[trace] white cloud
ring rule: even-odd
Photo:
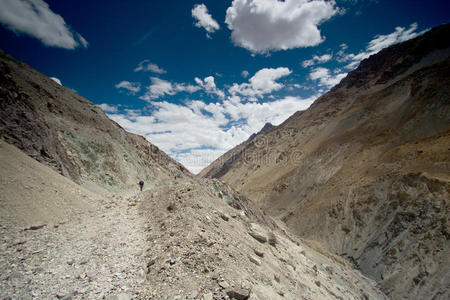
[[[216,20],[215,21],[212,17],[208,12],[208,10],[205,4],[199,4],[195,5],[191,12],[192,13],[192,17],[197,21],[195,24],[196,27],[201,28],[203,27],[207,32],[207,37],[210,38],[209,34],[214,32],[215,31],[220,29],[220,27]]]
[[[255,73],[255,75],[249,79],[249,83],[244,83],[240,84],[234,83],[228,90],[231,95],[237,95],[239,94],[243,96],[249,97],[249,99],[255,101],[257,97],[261,97],[265,94],[280,90],[284,85],[276,81],[281,78],[289,75],[293,72],[285,67],[279,67],[277,68],[264,68]]]
[[[247,78],[249,76],[249,72],[247,70],[243,70],[241,73],[241,75],[243,78]]]
[[[337,62],[350,62],[344,67],[347,69],[354,69],[363,59],[367,58],[372,55],[377,53],[381,50],[394,44],[400,43],[413,38],[426,32],[428,29],[424,30],[420,32],[416,32],[418,27],[417,23],[412,23],[408,30],[404,27],[396,27],[394,32],[386,35],[376,35],[367,45],[366,49],[362,51],[357,54],[349,53],[350,54],[344,53],[348,46],[345,44],[340,45],[341,49],[338,53]]]
[[[72,31],[61,16],[55,13],[50,9],[48,4],[41,0],[1,0],[0,21],[7,28],[17,33],[24,33],[38,39],[44,44],[48,46],[69,49],[74,49],[80,45],[86,48],[89,43],[78,33]]]
[[[85,38],[83,37],[78,33],[76,33],[76,37],[77,36],[79,41],[84,48],[87,48],[89,44]]]
[[[50,79],[51,79],[57,83],[62,86],[61,80],[55,77],[50,77]]]
[[[109,105],[105,103],[97,105],[95,105],[101,108],[105,113],[116,113],[118,112],[118,108],[114,106]]]
[[[318,67],[313,69],[309,75],[310,79],[317,81],[318,81],[319,86],[324,87],[328,89],[339,83],[347,74],[348,73],[340,73],[332,75],[329,69],[321,67]]]
[[[209,76],[203,79],[205,80],[195,77],[195,79],[196,83],[206,91],[206,93],[211,94],[215,94],[221,98],[224,98],[225,96],[224,92],[218,89],[216,86],[213,76]]]
[[[127,90],[130,94],[134,95],[139,92],[141,88],[140,83],[135,82],[123,81],[119,83],[114,86],[118,89],[123,89]]]
[[[207,104],[197,100],[192,100],[184,104],[176,104],[165,101],[151,103],[154,109],[151,115],[138,114],[134,111],[119,113],[110,113],[109,117],[117,122],[127,130],[144,136],[151,142],[185,165],[192,172],[197,173],[226,151],[245,140],[252,134],[260,130],[266,122],[278,125],[298,110],[304,110],[312,104],[316,96],[304,99],[295,97],[287,97],[264,103],[250,102],[243,103],[229,99],[220,102]]]
[[[188,84],[180,83],[172,83],[166,80],[155,77],[151,77],[151,85],[147,87],[147,91],[144,95],[140,97],[140,99],[148,101],[162,97],[166,95],[174,95],[180,92],[184,92],[193,93],[201,89],[201,87]]]
[[[159,74],[164,74],[168,72],[157,65],[150,62],[151,61],[147,59],[142,61],[138,64],[138,65],[134,70],[135,72],[142,71],[148,71]]]
[[[332,58],[332,54],[325,54],[321,56],[314,55],[312,59],[303,61],[302,64],[303,68],[304,68],[318,64],[321,64],[330,61]]]
[[[369,42],[367,47],[367,51],[371,53],[376,53],[385,48],[391,45],[405,41],[413,38],[419,35],[424,32],[417,33],[416,31],[419,24],[416,23],[411,24],[409,29],[402,27],[396,27],[394,32],[390,34],[386,35],[377,35],[374,39]]]
[[[318,27],[322,23],[330,19],[331,17],[340,12],[334,0],[329,1],[321,0],[312,1],[310,0],[288,0],[284,1],[272,0],[234,0],[231,6],[227,9],[225,21],[232,32],[232,39],[235,45],[242,47],[254,53],[267,53],[271,51],[286,50],[301,47],[315,46],[319,44],[324,40]]]

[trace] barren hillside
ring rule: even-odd
[[[48,165],[61,174],[79,183],[93,183],[112,190],[134,187],[139,180],[151,181],[161,177],[169,178],[178,175],[191,176],[187,170],[142,137],[125,131],[119,125],[108,118],[101,109],[95,106],[89,101],[57,83],[21,62],[0,51],[0,132],[4,140],[15,145],[34,158]]]
[[[450,138],[450,51],[449,46],[450,26],[444,24],[414,39],[385,49],[365,60],[333,89],[321,97],[306,111],[296,113],[281,125],[242,144],[214,162],[200,174],[205,177],[219,178],[261,205],[268,212],[281,220],[302,237],[319,241],[329,250],[348,259],[367,276],[377,281],[385,292],[393,298],[444,299],[449,298],[450,271],[449,246]]]

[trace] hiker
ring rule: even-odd
[[[143,190],[144,182],[142,179],[140,182],[139,180],[140,191],[142,191]]]

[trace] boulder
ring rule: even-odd
[[[264,243],[268,241],[267,235],[264,229],[259,225],[255,223],[251,223],[249,227],[249,231],[248,232],[251,236],[257,240],[262,243]]]

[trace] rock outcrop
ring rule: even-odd
[[[360,66],[327,93],[319,98],[308,110],[296,113],[282,124],[257,138],[258,143],[248,141],[231,150],[204,170],[200,175],[220,179],[258,203],[273,216],[282,220],[300,236],[318,241],[331,251],[348,259],[366,275],[377,281],[385,292],[393,298],[436,299],[448,299],[450,282],[449,244],[450,140],[450,25],[443,25],[409,41],[389,47],[361,62]]]

